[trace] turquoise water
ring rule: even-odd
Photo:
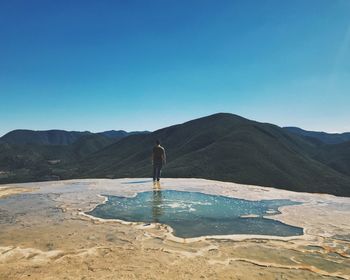
[[[174,235],[183,238],[187,238],[212,235],[245,234],[287,236],[303,235],[303,229],[298,227],[291,226],[278,221],[264,218],[263,216],[279,214],[278,207],[289,205],[296,205],[301,203],[285,200],[271,200],[251,201],[214,195],[210,195],[196,192],[189,192],[169,190],[157,190],[139,193],[134,197],[130,198],[107,195],[108,199],[107,203],[99,205],[87,214],[104,219],[118,219],[126,221],[141,222],[150,223],[155,222],[170,225],[174,230]],[[243,217],[246,215],[256,215],[256,217]]]

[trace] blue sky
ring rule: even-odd
[[[152,130],[218,112],[230,112],[252,119],[284,126],[293,125],[308,129],[335,132],[350,131],[350,1],[346,0],[265,0],[220,1],[208,0],[116,0],[112,1],[24,0],[0,1],[0,135],[17,128],[82,130],[99,131],[111,129],[140,130]]]

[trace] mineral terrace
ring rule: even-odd
[[[323,194],[299,193],[269,188],[197,179],[164,179],[161,183],[161,189],[168,189],[216,194],[250,200],[273,199],[289,199],[302,202],[302,204],[279,208],[281,214],[267,217],[292,225],[304,228],[304,235],[285,238],[270,236],[235,235],[227,236],[212,236],[190,239],[183,239],[173,236],[167,226],[159,224],[129,223],[96,219],[83,214],[104,201],[102,194],[125,196],[133,196],[138,192],[152,190],[154,184],[148,179],[91,179],[5,185],[0,186],[0,279],[198,279],[350,279],[350,198],[337,197]]]

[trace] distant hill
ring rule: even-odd
[[[92,154],[111,144],[116,142],[117,139],[105,137],[105,136],[98,134],[90,134],[82,137],[72,144],[70,148],[72,152],[74,152],[75,157],[78,158],[83,158],[88,155]]]
[[[130,135],[139,134],[144,134],[149,132],[147,131],[137,131],[127,132],[123,130],[114,130],[106,131],[98,133],[92,133],[88,131],[81,132],[79,131],[52,130],[44,130],[40,131],[28,130],[13,130],[0,138],[0,142],[11,144],[20,145],[32,144],[45,145],[69,145],[74,143],[82,137],[95,134],[99,135],[116,140],[118,140]]]
[[[120,139],[130,135],[139,134],[146,134],[150,132],[148,131],[137,131],[127,132],[123,130],[108,130],[110,131],[106,131],[98,133],[104,136],[114,139]]]
[[[18,144],[0,143],[0,182],[4,183],[9,182],[15,182],[38,181],[53,179],[61,179],[60,175],[63,171],[66,175],[69,171],[69,166],[78,162],[88,155],[93,153],[111,144],[117,142],[113,139],[100,135],[90,133],[81,137],[73,143],[68,145],[55,145],[25,144],[20,145]]]
[[[315,157],[318,160],[326,164],[335,170],[348,176],[350,176],[350,141],[349,141],[338,144],[328,145],[322,147],[319,151]],[[350,189],[350,184],[349,187]]]
[[[110,131],[106,131],[98,133],[99,134],[105,136],[109,138],[120,139],[127,136],[128,134],[129,133],[123,130],[108,130]]]
[[[319,132],[303,130],[303,129],[296,127],[285,127],[282,129],[284,129],[295,134],[307,137],[310,137],[318,140],[325,144],[339,144],[348,141],[350,141],[350,132],[342,133],[333,133]]]
[[[81,132],[73,131],[55,130],[37,131],[29,130],[13,130],[0,138],[4,143],[22,145],[29,144],[52,145],[68,145],[73,143],[82,136],[90,134],[90,132]]]
[[[161,139],[167,150],[168,163],[163,174],[167,177],[191,177],[212,179],[242,183],[269,186],[297,191],[333,193],[333,194],[350,196],[350,177],[332,168],[327,164],[316,159],[319,149],[317,144],[277,126],[248,120],[238,116],[230,114],[220,113],[162,129],[149,134],[129,136],[87,157],[76,170],[77,177],[149,177],[151,172],[150,159],[151,149],[156,139]]]
[[[59,131],[60,137],[45,137],[48,135],[52,136],[51,131],[18,131],[16,130],[0,138],[0,183],[23,182],[62,179],[62,173],[66,176],[70,176],[70,168],[89,155],[102,149],[107,146],[117,142],[121,138],[111,138],[98,133],[82,132],[75,132]],[[123,137],[130,135],[126,132]]]

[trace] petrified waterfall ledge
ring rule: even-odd
[[[208,236],[193,238],[180,238],[173,234],[171,227],[160,223],[148,223],[99,219],[86,214],[105,201],[107,196],[135,197],[138,193],[152,191],[154,187],[149,179],[88,179],[50,182],[4,185],[0,186],[0,275],[6,279],[19,279],[25,276],[29,279],[60,279],[107,278],[112,276],[121,279],[169,279],[173,276],[182,279],[286,279],[346,279],[350,279],[350,198],[336,197],[331,195],[319,194],[299,193],[269,188],[198,179],[164,179],[159,187],[163,190],[172,190],[217,195],[250,201],[271,200],[290,200],[298,203],[294,205],[286,205],[278,208],[279,212],[265,217],[296,227],[303,228],[303,234],[289,237],[243,234]]]

